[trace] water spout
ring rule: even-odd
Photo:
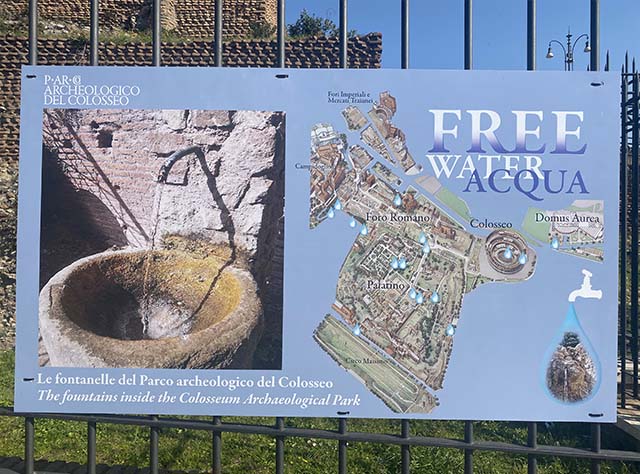
[[[178,150],[169,156],[161,167],[157,177],[157,183],[166,183],[169,173],[174,164],[182,158],[191,154],[196,154],[199,158],[204,155],[201,147],[197,146],[192,146],[182,150]]]

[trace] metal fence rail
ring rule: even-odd
[[[464,473],[473,473],[473,456],[475,451],[489,451],[528,456],[528,472],[537,473],[537,459],[541,456],[548,456],[592,460],[592,472],[598,472],[601,461],[640,462],[640,452],[601,449],[601,425],[597,423],[591,424],[591,449],[537,444],[537,424],[533,422],[527,424],[528,441],[526,445],[484,440],[474,440],[473,433],[474,422],[465,422],[463,440],[434,437],[412,436],[409,431],[410,424],[408,420],[401,420],[401,432],[396,434],[348,431],[346,418],[337,418],[337,430],[310,429],[287,426],[285,418],[276,418],[274,425],[226,423],[219,417],[213,417],[211,421],[182,419],[168,417],[148,416],[58,414],[17,414],[10,408],[0,408],[0,416],[25,417],[25,472],[31,474],[34,460],[35,419],[40,418],[63,420],[87,423],[87,460],[88,470],[95,469],[96,457],[95,431],[98,423],[149,427],[150,472],[154,474],[158,473],[158,441],[160,428],[207,431],[212,433],[212,473],[217,474],[222,472],[221,451],[223,440],[222,433],[232,433],[269,436],[276,440],[274,456],[276,461],[276,474],[282,473],[284,465],[284,449],[287,438],[323,439],[336,441],[338,445],[338,465],[340,474],[347,473],[347,457],[348,445],[354,443],[376,443],[399,446],[401,450],[401,473],[410,473],[410,446],[458,449],[464,453]]]
[[[474,421],[464,422],[464,440],[433,437],[411,436],[410,420],[402,420],[400,434],[383,434],[348,431],[346,418],[338,418],[336,430],[307,429],[287,426],[285,418],[276,418],[274,426],[228,423],[216,416],[208,421],[151,416],[82,415],[70,414],[16,414],[12,408],[0,408],[0,416],[23,417],[25,426],[25,474],[33,474],[34,464],[35,418],[66,420],[87,423],[87,473],[96,473],[96,424],[113,424],[149,427],[150,474],[158,474],[158,445],[161,428],[178,428],[211,432],[212,454],[211,467],[214,474],[222,473],[223,433],[270,436],[275,439],[275,468],[277,474],[284,472],[286,438],[298,438],[334,440],[338,445],[338,473],[347,473],[348,443],[379,443],[401,447],[400,473],[410,473],[411,447],[453,448],[464,453],[464,474],[473,474],[475,451],[488,451],[527,456],[528,474],[536,474],[539,456],[547,456],[591,460],[591,473],[598,474],[602,461],[640,462],[640,452],[601,449],[602,434],[599,422],[591,424],[590,449],[538,444],[538,426],[536,422],[527,423],[527,444],[515,444],[474,439]],[[632,396],[638,397],[638,188],[639,179],[638,156],[640,130],[639,109],[639,91],[640,75],[627,63],[622,72],[622,88],[621,205],[621,295],[620,316],[621,404],[625,407],[627,376],[632,375]],[[521,0],[527,2],[527,69],[534,70],[536,66],[536,0]],[[401,66],[408,69],[410,61],[409,34],[410,0],[398,0],[401,16]],[[223,0],[214,0],[214,66],[223,66]],[[591,43],[590,70],[599,70],[599,0],[590,0],[591,28]],[[339,0],[339,15],[340,67],[348,68],[348,0]],[[285,67],[286,57],[285,0],[277,0],[277,67]],[[98,65],[99,21],[99,0],[90,0],[90,65]],[[161,33],[160,0],[153,0],[152,39],[152,65],[161,66]],[[464,0],[464,69],[472,69],[472,0]],[[37,0],[29,0],[29,63],[38,64],[37,24]],[[631,261],[630,314],[627,318],[626,289],[626,267],[628,255]],[[629,167],[631,172],[631,199],[630,222],[627,222],[627,182]],[[627,360],[632,360],[633,371],[626,371]],[[627,248],[628,227],[631,234],[631,249]],[[630,168],[626,158],[631,155]]]

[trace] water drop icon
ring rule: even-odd
[[[453,336],[455,333],[455,326],[454,326],[451,324],[449,324],[446,329],[444,333],[448,336]]]
[[[403,256],[399,261],[399,268],[404,270],[405,268],[406,270],[407,264],[406,260]]]
[[[352,217],[349,223],[349,225],[351,228],[355,228],[357,224],[356,219]]]
[[[440,301],[440,297],[436,290],[434,291],[430,298],[430,301],[435,304],[436,304]]]
[[[363,224],[360,231],[360,234],[363,235],[363,236],[368,234],[368,229],[366,225],[364,224]]]
[[[391,259],[391,266],[394,270],[399,268],[399,262],[397,258],[396,257],[393,257],[392,261]]]
[[[416,301],[418,304],[422,304],[424,301],[424,297],[422,293],[417,293],[416,297]]]
[[[542,370],[543,385],[547,393],[552,399],[565,404],[575,404],[588,400],[598,391],[601,380],[601,369],[598,357],[580,323],[573,303],[570,303],[564,322],[555,336],[545,355]]]
[[[552,249],[557,250],[559,247],[559,242],[557,238],[558,237],[553,237],[553,238],[550,245]]]
[[[528,262],[528,257],[526,253],[524,251],[520,256],[518,260],[518,262],[522,265],[526,264],[527,260]]]
[[[328,212],[327,215],[329,218],[333,218],[335,216],[335,212],[333,207],[331,207]]]
[[[361,332],[361,328],[359,323],[356,323],[356,324],[353,329],[353,334],[356,336],[360,336]]]
[[[396,194],[394,198],[393,202],[396,207],[399,207],[402,203],[402,199],[400,195],[398,194]]]
[[[503,254],[505,259],[511,260],[513,256],[513,254],[510,246],[507,246]]]
[[[339,210],[338,211],[342,210],[342,204],[340,200],[338,199],[335,200],[334,206],[335,210]]]
[[[418,240],[420,244],[426,244],[427,240],[426,235],[425,236],[424,232],[421,232]]]
[[[409,291],[409,297],[412,299],[416,299],[417,293],[415,289],[413,288],[412,287]]]
[[[428,242],[427,242],[423,245],[422,252],[425,254],[429,254],[431,250],[431,248]]]

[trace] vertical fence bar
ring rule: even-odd
[[[153,66],[160,66],[161,62],[161,0],[153,0],[153,10],[152,33],[152,49],[153,47],[152,62]]]
[[[409,0],[402,0],[401,7],[401,69],[409,69]]]
[[[626,51],[625,56],[624,69],[625,67],[625,73],[629,74],[629,64],[628,51]]]
[[[590,63],[590,71],[598,71],[600,67],[600,61],[599,46],[600,42],[599,38],[600,34],[600,0],[591,0],[590,5],[591,5],[590,12],[590,38],[591,42]]]
[[[158,474],[159,465],[158,460],[158,456],[159,432],[159,428],[153,425],[150,429],[150,440],[149,444],[150,464],[150,474]],[[158,421],[158,416],[155,415],[150,418],[154,421]]]
[[[212,474],[221,474],[222,472],[221,452],[222,440],[222,433],[219,431],[212,431]],[[213,425],[217,426],[221,425],[221,417],[217,416],[213,416]]]
[[[604,67],[605,72],[609,72],[610,68],[610,57],[609,50],[607,50],[605,58],[605,69]]]
[[[283,474],[284,470],[284,446],[285,440],[284,436],[276,436],[276,474]],[[285,422],[283,417],[276,417],[276,429],[280,430],[284,430]]]
[[[96,474],[96,421],[89,421],[87,424],[87,474]]]
[[[638,75],[635,70],[635,61],[633,66],[632,87],[632,158],[631,163],[632,167],[631,220],[631,279],[630,283],[631,313],[631,329],[632,335],[631,346],[633,369],[633,397],[638,398],[638,286],[638,189],[639,175],[638,148],[639,144],[638,109]]]
[[[91,0],[90,7],[90,63],[93,67],[98,65],[98,49],[99,27],[99,0]]]
[[[218,67],[222,67],[223,43],[222,39],[223,23],[223,0],[215,0],[214,9],[215,9],[214,16],[214,66]]]
[[[35,434],[34,417],[25,417],[25,461],[24,474],[33,474],[34,470],[34,444]]]
[[[472,37],[472,0],[465,0],[464,7],[464,69],[468,70],[472,69],[472,48],[473,44]]]
[[[37,0],[29,0],[29,65],[36,65],[38,56],[37,36],[38,20],[38,5]]]
[[[464,474],[473,474],[473,450],[469,448],[464,450]],[[466,443],[473,444],[473,425],[472,421],[465,421],[464,432],[464,440]]]
[[[537,14],[536,7],[536,0],[528,0],[527,3],[527,70],[532,71],[536,69],[536,15]]]
[[[528,437],[528,446],[532,448],[537,448],[537,422],[529,422],[527,431]],[[535,454],[528,454],[528,467],[527,474],[537,474],[537,458]]]
[[[285,49],[286,51],[285,36],[286,31],[285,8],[285,0],[278,0],[277,7],[277,39],[278,59],[277,63],[279,68],[284,68],[286,64]]]
[[[403,444],[401,447],[401,474],[410,474],[410,446],[407,444]],[[409,420],[403,419],[401,422],[401,437],[404,439],[408,439],[410,432],[410,424]]]
[[[601,448],[601,423],[595,423],[591,425],[591,450],[596,453],[600,452]],[[591,474],[600,474],[601,470],[600,471],[601,460],[591,460]]]
[[[626,364],[627,342],[627,307],[626,288],[627,278],[626,274],[627,262],[627,167],[628,145],[627,120],[627,108],[626,104],[628,93],[628,82],[625,70],[623,66],[621,77],[621,105],[622,109],[621,120],[621,141],[620,164],[620,214],[619,221],[620,247],[619,306],[620,333],[619,344],[619,349],[621,365],[621,376],[620,389],[621,407],[626,409],[626,383],[627,379]]]
[[[340,68],[348,68],[348,31],[347,8],[348,10],[347,0],[340,0],[339,34],[340,36]]]
[[[347,474],[347,442],[340,439],[338,450],[338,474]],[[338,430],[340,434],[346,434],[347,430],[347,422],[345,418],[340,418],[339,421],[339,430]]]

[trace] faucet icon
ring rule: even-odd
[[[576,298],[580,297],[585,298],[591,298],[602,299],[602,290],[593,290],[592,288],[591,281],[592,273],[585,269],[583,269],[582,272],[584,276],[583,280],[582,285],[579,289],[573,291],[569,294],[568,301],[571,302],[575,302]]]

